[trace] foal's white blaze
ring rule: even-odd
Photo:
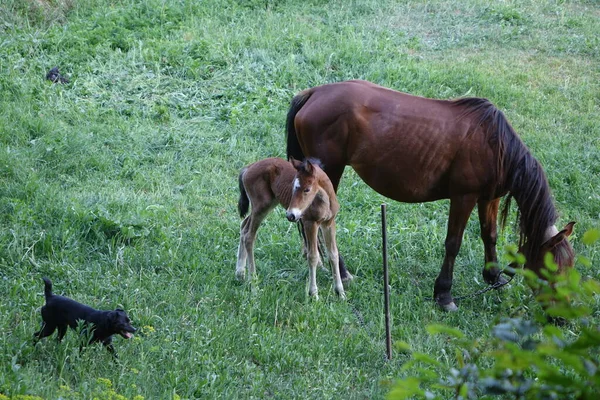
[[[293,189],[294,191],[300,188],[300,183],[298,178],[295,178],[293,182]]]

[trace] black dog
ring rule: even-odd
[[[101,342],[114,355],[114,348],[112,345],[112,335],[119,334],[128,340],[136,330],[130,323],[130,320],[124,310],[118,309],[111,311],[100,311],[87,306],[65,297],[52,294],[52,282],[47,278],[43,278],[45,285],[45,293],[46,305],[42,307],[41,312],[43,321],[41,330],[33,334],[36,340],[49,336],[58,328],[58,335],[57,339],[61,341],[65,334],[68,326],[74,329],[78,327],[78,321],[84,321],[84,332],[91,324],[91,337],[88,343]]]

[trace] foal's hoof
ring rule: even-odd
[[[245,270],[236,270],[235,275],[237,280],[240,281],[244,281],[245,279]]]
[[[445,311],[450,312],[454,312],[458,311],[458,308],[454,302],[452,302],[447,304],[439,306]]]
[[[341,276],[342,283],[343,282],[351,282],[354,278],[355,277],[348,272],[347,272],[345,276]]]

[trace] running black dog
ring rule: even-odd
[[[43,321],[41,330],[34,334],[36,341],[43,338],[51,335],[58,328],[58,335],[57,339],[61,341],[67,330],[68,326],[76,330],[79,321],[84,321],[84,328],[82,333],[87,331],[87,327],[91,325],[91,336],[89,343],[101,342],[110,352],[114,354],[114,348],[112,344],[112,335],[119,334],[128,340],[136,330],[131,324],[130,320],[124,310],[118,309],[111,311],[103,311],[97,310],[68,298],[61,296],[52,294],[52,282],[47,278],[43,278],[45,285],[45,293],[46,305],[42,307],[41,312]]]

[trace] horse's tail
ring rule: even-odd
[[[298,140],[294,122],[296,115],[308,100],[312,94],[312,90],[309,89],[301,92],[292,99],[290,108],[287,115],[286,127],[287,133],[287,159],[293,158],[299,160],[303,160],[305,157]]]
[[[250,203],[246,190],[243,183],[243,176],[248,168],[243,168],[239,175],[238,181],[239,183],[240,196],[238,202],[238,207],[239,213],[241,218],[244,218],[248,212]]]
[[[48,278],[44,277],[41,279],[43,279],[45,286],[44,290],[45,298],[47,299],[53,295],[52,290],[52,283]]]

